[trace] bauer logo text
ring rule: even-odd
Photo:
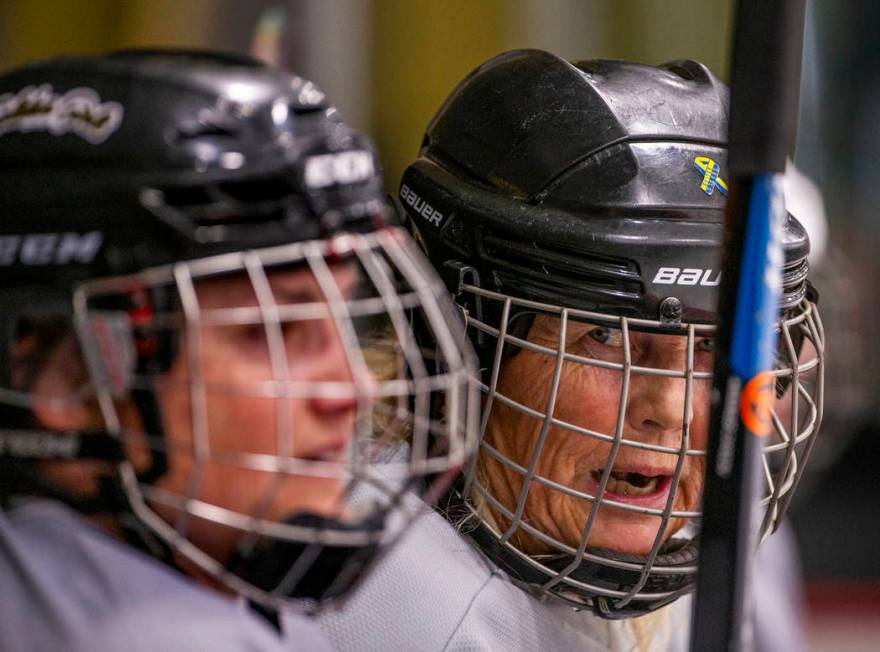
[[[437,227],[441,226],[444,216],[421,198],[405,184],[402,184],[400,192],[400,196],[401,200],[412,208],[414,212],[420,215],[429,222]]]
[[[669,285],[696,286],[716,286],[720,284],[721,276],[721,271],[717,271],[710,269],[694,268],[660,267],[656,273],[652,282],[656,284]]]

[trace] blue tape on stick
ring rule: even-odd
[[[742,379],[750,379],[758,373],[772,368],[777,336],[775,325],[778,313],[782,282],[783,254],[781,239],[785,216],[780,173],[756,176],[752,186],[743,250],[729,361],[732,372]]]

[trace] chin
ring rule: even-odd
[[[289,487],[292,491],[277,500],[275,510],[275,518],[282,519],[297,514],[311,514],[327,518],[340,518],[345,512],[344,486],[334,479],[311,479],[301,483],[301,488]]]
[[[635,514],[610,515],[606,513],[598,516],[591,533],[589,543],[590,547],[610,549],[621,553],[637,555],[646,555],[651,551],[657,535],[659,522],[658,518]],[[664,536],[664,541],[680,527],[673,521]]]

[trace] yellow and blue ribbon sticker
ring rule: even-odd
[[[728,188],[726,182],[719,176],[720,172],[720,166],[711,158],[702,156],[694,158],[694,166],[696,170],[702,174],[702,181],[700,187],[707,195],[711,195],[716,188],[726,197]]]

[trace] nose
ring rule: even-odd
[[[315,340],[316,345],[308,374],[308,381],[319,387],[319,394],[311,396],[307,401],[310,410],[317,416],[327,418],[345,416],[357,409],[358,405],[371,400],[375,392],[375,382],[364,361],[362,351],[356,337],[352,334],[350,343],[340,328],[331,318],[313,325],[321,330],[322,336]]]
[[[692,405],[685,415],[685,404],[686,384],[684,379],[652,376],[643,376],[639,379],[631,381],[631,389],[627,406],[627,421],[633,430],[647,434],[661,435],[681,433],[686,418],[689,423],[692,418]]]
[[[632,374],[627,405],[627,423],[632,431],[664,445],[675,446],[679,445],[685,421],[690,422],[693,417],[693,400],[685,413],[687,386],[686,378],[681,377],[661,376],[642,374]],[[645,366],[683,373],[685,367],[684,352],[674,354],[658,355]]]

